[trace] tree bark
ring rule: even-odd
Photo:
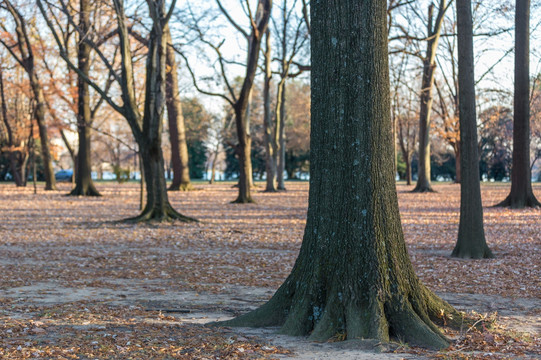
[[[266,153],[266,185],[265,192],[277,192],[276,171],[276,158],[275,154],[276,150],[276,145],[274,141],[272,121],[270,94],[270,85],[272,73],[271,70],[271,57],[270,32],[267,28],[266,36],[265,61],[264,100],[264,137]]]
[[[541,203],[536,198],[531,185],[530,150],[530,105],[529,86],[530,82],[529,75],[529,35],[530,13],[530,0],[516,0],[515,31],[515,73],[513,137],[513,148],[511,178],[511,190],[506,199],[497,205],[519,209],[527,207],[541,207]]]
[[[438,14],[434,24],[434,15],[433,17],[434,6],[432,3],[429,7],[428,19],[429,19],[427,34],[428,39],[427,42],[426,56],[423,60],[423,71],[420,100],[419,131],[419,155],[418,178],[416,186],[412,191],[415,192],[433,192],[430,179],[431,175],[430,152],[430,133],[431,113],[433,100],[432,91],[433,93],[434,78],[436,66],[436,54],[446,7],[446,0],[440,0]]]
[[[415,275],[406,248],[401,227],[393,169],[393,152],[391,128],[387,50],[386,2],[378,0],[322,0],[312,3],[312,106],[310,167],[311,171],[307,222],[300,252],[291,274],[270,300],[260,308],[222,324],[237,326],[281,326],[281,333],[293,335],[310,335],[311,340],[324,341],[339,335],[348,339],[369,338],[384,342],[397,337],[413,344],[439,348],[448,347],[448,342],[431,320],[446,314],[458,315],[456,310],[429,291]]]
[[[461,165],[461,158],[460,143],[459,143],[454,146],[455,158],[455,166],[456,170],[455,183],[457,183],[457,184],[461,183],[462,179],[461,172],[462,174]]]
[[[56,190],[56,182],[52,164],[52,158],[50,152],[48,135],[46,122],[45,101],[42,88],[37,77],[32,60],[32,65],[29,65],[29,69],[28,72],[33,93],[36,102],[34,114],[38,127],[38,131],[41,144],[41,153],[43,161],[45,181],[45,190]]]
[[[461,166],[462,179],[461,186],[460,220],[457,243],[452,253],[452,257],[469,258],[493,258],[492,253],[486,243],[483,222],[483,212],[480,187],[477,133],[473,45],[473,26],[471,8],[471,0],[457,0],[458,59],[459,103]]]
[[[284,173],[286,165],[286,142],[285,131],[286,109],[285,100],[286,102],[286,89],[285,78],[280,92],[280,101],[276,108],[280,110],[277,114],[277,121],[279,125],[278,140],[277,169],[277,184],[278,190],[286,190],[284,180]]]
[[[77,82],[78,90],[78,114],[77,123],[79,144],[77,156],[75,156],[75,166],[74,170],[75,180],[75,188],[68,194],[74,196],[100,196],[100,194],[94,186],[91,175],[92,171],[91,166],[91,132],[90,125],[92,121],[91,117],[89,87],[88,83],[84,80],[82,76],[78,76]],[[90,68],[90,55],[92,48],[89,44],[83,41],[78,41],[78,68],[87,76],[89,76]],[[89,0],[80,0],[79,25],[82,33],[85,34],[90,30],[91,24],[90,22],[91,4]]]
[[[169,132],[171,147],[171,158],[173,170],[173,180],[168,190],[189,190],[193,188],[190,180],[189,167],[189,158],[186,138],[184,117],[183,116],[178,83],[178,66],[174,52],[169,46],[167,46],[166,61],[167,72],[166,73],[166,102],[168,117]],[[168,27],[166,33],[167,43],[171,43],[171,35]]]

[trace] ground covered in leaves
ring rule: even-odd
[[[329,354],[337,358],[360,358],[368,349],[329,344],[318,344],[277,336],[272,332],[207,327],[202,325],[210,320],[226,318],[249,310],[268,299],[289,273],[301,243],[306,215],[308,183],[287,183],[288,191],[272,194],[255,191],[256,204],[230,204],[237,194],[231,183],[197,184],[195,191],[169,193],[173,206],[182,213],[199,219],[200,223],[186,224],[181,223],[136,225],[115,222],[138,214],[138,184],[98,183],[102,198],[67,197],[68,184],[61,184],[61,191],[33,193],[31,188],[21,189],[9,184],[0,184],[0,359],[46,358],[55,359],[153,359],[279,358],[294,356],[307,359]],[[479,326],[447,333],[455,341],[447,351],[434,353],[401,345],[388,350],[393,352],[369,358],[435,358],[450,359],[541,358],[541,209],[513,210],[489,207],[506,197],[510,186],[489,184],[483,186],[486,239],[497,258],[489,260],[457,260],[449,257],[456,239],[459,215],[459,185],[437,185],[435,194],[412,194],[405,185],[398,185],[401,214],[408,249],[418,275],[432,289],[461,310],[478,310]],[[541,186],[537,185],[534,192],[541,198]]]

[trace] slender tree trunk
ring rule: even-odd
[[[323,341],[341,334],[348,339],[370,338],[382,341],[399,338],[414,344],[438,348],[448,347],[448,342],[432,321],[443,314],[458,315],[455,310],[424,287],[415,275],[407,253],[401,228],[393,169],[387,50],[386,2],[378,0],[320,0],[312,3],[312,72],[311,171],[308,216],[305,232],[299,255],[291,273],[269,302],[249,313],[223,323],[235,326],[281,326],[281,333],[293,335],[309,335],[312,340]]]
[[[280,99],[279,126],[279,135],[278,140],[279,142],[277,164],[277,181],[279,190],[286,190],[283,175],[285,170],[286,164],[286,142],[285,131],[286,109],[285,100],[286,102],[286,87],[284,82],[282,91],[280,93]]]
[[[88,83],[79,75],[77,82],[78,88],[78,133],[79,143],[77,156],[75,156],[76,165],[74,166],[75,178],[75,188],[71,191],[69,195],[78,196],[101,196],[93,184],[91,175],[92,171],[91,166],[91,129],[90,131],[91,117],[89,87]],[[78,41],[78,66],[81,71],[88,76],[90,71],[90,55],[92,48],[89,44],[83,41]],[[79,27],[84,35],[90,30],[91,25],[90,21],[91,5],[90,0],[80,0]]]
[[[486,243],[483,222],[483,212],[480,187],[479,170],[475,90],[473,40],[473,26],[471,8],[471,0],[457,0],[458,62],[460,138],[461,160],[461,172],[462,176],[461,191],[460,219],[457,243],[452,253],[453,257],[468,258],[493,258],[492,253]]]
[[[45,190],[56,190],[56,182],[52,164],[52,157],[50,151],[46,122],[45,101],[42,88],[37,77],[34,73],[34,68],[29,73],[30,81],[34,97],[36,102],[34,114],[38,127],[39,136],[41,141],[41,153],[43,161],[45,181]]]
[[[277,192],[276,171],[276,159],[275,155],[276,149],[276,144],[274,143],[273,128],[271,118],[270,83],[272,74],[271,69],[271,58],[270,35],[270,31],[267,29],[266,36],[265,63],[264,99],[264,137],[266,153],[266,187],[265,191],[270,192]]]
[[[496,206],[506,206],[517,209],[528,207],[541,207],[541,203],[536,198],[531,185],[530,150],[530,105],[529,86],[530,82],[529,75],[529,36],[530,14],[530,0],[516,0],[515,31],[515,73],[513,137],[513,154],[511,176],[511,189],[510,193],[506,199]]]
[[[193,188],[191,184],[189,172],[189,158],[186,138],[184,117],[182,111],[178,81],[178,66],[174,52],[168,45],[167,49],[166,68],[167,66],[166,78],[166,102],[168,117],[170,142],[171,144],[171,158],[173,170],[173,180],[168,190],[189,190]],[[167,42],[171,44],[171,37],[169,27],[166,31]]]
[[[433,192],[431,184],[430,144],[430,132],[431,114],[433,99],[434,78],[436,66],[436,54],[440,36],[444,13],[446,9],[446,0],[440,0],[438,12],[436,19],[434,21],[434,4],[429,5],[428,20],[429,18],[427,35],[428,35],[426,55],[423,61],[423,71],[420,100],[419,131],[419,155],[418,178],[416,186],[412,192]]]
[[[253,203],[254,201],[251,196],[251,183],[250,178],[252,174],[251,153],[251,137],[245,130],[243,125],[245,125],[243,117],[246,113],[245,111],[239,111],[235,109],[236,122],[237,128],[237,134],[239,142],[236,149],[239,162],[239,191],[238,196],[234,203]]]
[[[411,163],[411,154],[406,154],[404,158],[405,159],[406,169],[406,183],[408,186],[412,184],[412,180]]]

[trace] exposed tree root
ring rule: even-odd
[[[314,287],[307,287],[290,276],[271,299],[267,303],[255,310],[231,320],[216,323],[212,325],[256,327],[281,326],[280,333],[295,336],[309,335],[309,340],[326,341],[340,334],[346,334],[347,339],[374,339],[384,342],[392,340],[405,341],[411,344],[430,348],[439,349],[448,347],[449,342],[434,323],[458,326],[463,322],[462,315],[451,306],[428,290],[425,286],[419,283],[420,291],[410,297],[398,294],[379,295],[373,294],[365,297],[361,294],[346,296],[347,289],[340,289],[336,286],[332,287],[322,296],[321,284],[319,290]]]
[[[232,201],[231,203],[243,204],[252,203],[256,203],[256,201],[252,199],[254,198],[248,197],[243,197],[239,195],[236,200]]]
[[[77,186],[69,193],[65,195],[68,196],[85,196],[98,197],[102,196],[97,190],[94,186],[88,186],[85,190],[85,188],[81,186]]]
[[[521,209],[526,207],[535,208],[541,208],[541,202],[537,199],[533,193],[529,193],[523,197],[517,197],[513,198],[510,193],[507,198],[501,202],[492,207],[509,207],[513,209]]]
[[[123,220],[122,222],[132,223],[151,222],[171,222],[175,221],[188,222],[198,222],[198,220],[193,218],[188,217],[181,214],[175,210],[169,205],[167,205],[163,208],[151,207],[147,206],[140,215],[130,218]]]
[[[491,259],[495,257],[490,249],[486,245],[482,248],[466,246],[456,246],[453,250],[451,257],[466,259]]]
[[[421,186],[417,185],[413,190],[410,191],[413,193],[436,193],[436,192],[430,185],[428,186]]]

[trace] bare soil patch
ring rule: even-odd
[[[458,340],[447,352],[433,353],[405,347],[381,348],[380,344],[359,341],[321,344],[275,334],[277,329],[243,329],[211,328],[200,325],[210,321],[231,317],[254,308],[269,298],[289,273],[301,243],[306,214],[308,183],[287,183],[288,192],[272,194],[256,192],[256,204],[241,205],[229,203],[236,195],[229,182],[215,185],[196,185],[196,191],[170,193],[173,206],[184,214],[202,220],[194,225],[181,223],[136,225],[113,222],[138,214],[138,184],[98,184],[102,198],[77,198],[62,196],[69,189],[67,184],[58,192],[33,191],[0,184],[0,358],[11,359],[38,358],[66,359],[227,358],[273,358],[277,357],[359,359],[386,359],[443,357],[452,358],[539,358],[541,329],[541,211],[485,208],[485,228],[489,245],[497,259],[468,261],[449,258],[458,230],[459,208],[459,185],[438,185],[436,194],[411,194],[403,184],[398,187],[402,220],[408,249],[418,275],[431,288],[459,309],[497,315],[497,330],[448,333]],[[489,206],[503,199],[509,190],[508,186],[488,185],[483,187],[484,205]],[[536,195],[541,198],[541,186],[535,186]]]

